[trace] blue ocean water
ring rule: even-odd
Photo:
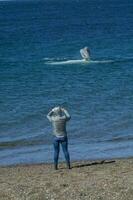
[[[21,163],[30,163],[53,162],[52,131],[51,126],[46,118],[48,111],[55,106],[60,105],[66,107],[69,111],[72,117],[68,125],[69,147],[71,160],[117,158],[133,156],[133,49],[133,0],[128,0],[44,0],[40,1],[10,1],[0,2],[0,165],[7,165]],[[88,46],[91,51],[91,60],[90,64],[81,62],[79,50],[84,46]],[[62,153],[59,159],[64,159]]]

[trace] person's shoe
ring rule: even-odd
[[[67,166],[68,169],[71,169],[71,167],[69,163]]]
[[[56,164],[54,167],[55,170],[58,170],[58,168]]]

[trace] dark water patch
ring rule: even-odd
[[[31,138],[25,139],[17,140],[5,142],[0,142],[0,150],[15,148],[19,148],[27,146],[41,145],[42,143],[43,145],[48,144],[50,143],[50,139],[46,138],[47,137],[43,138],[41,136],[40,140],[38,137],[38,136],[33,139]]]
[[[113,137],[112,138],[112,139],[106,141],[111,142],[117,142],[115,143],[119,142],[123,142],[132,141],[133,139],[133,135],[129,135],[125,136]]]

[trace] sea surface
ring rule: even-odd
[[[26,163],[32,163],[53,162],[52,128],[46,117],[47,113],[55,106],[59,105],[65,107],[71,113],[71,120],[68,124],[69,149],[71,160],[93,159],[109,159],[129,157],[133,157],[133,9],[133,0],[53,0],[31,1],[19,1],[0,1],[0,165],[6,165]],[[85,46],[88,46],[91,52],[91,63],[82,62],[79,50]],[[63,154],[61,150],[60,160],[64,160]]]

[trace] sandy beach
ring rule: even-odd
[[[72,169],[67,170],[64,162],[59,165],[59,170],[55,171],[52,164],[27,165],[4,167],[0,167],[0,200],[43,200],[47,199],[52,200],[73,200],[71,199],[80,200],[118,200],[133,200],[133,158],[128,159],[120,159],[100,161],[81,161],[72,163]]]

